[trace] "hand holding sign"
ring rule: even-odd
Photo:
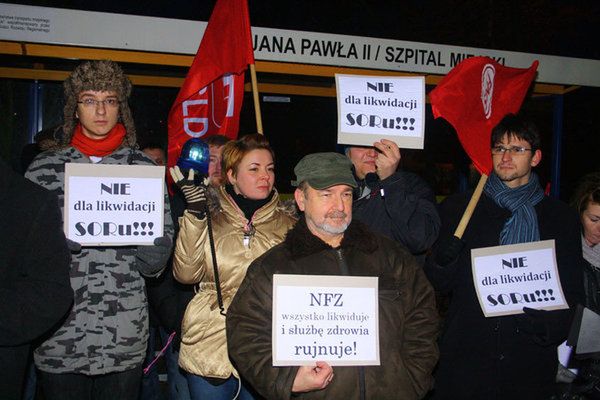
[[[537,337],[543,337],[546,332],[546,328],[542,314],[543,313],[548,313],[547,311],[534,309],[527,307],[523,307],[524,314],[520,314],[515,317],[519,330],[526,333],[533,335]]]
[[[81,244],[75,241],[71,240],[67,238],[66,240],[68,249],[73,253],[78,253],[80,252],[82,247]]]
[[[569,326],[570,314],[568,310],[558,310],[550,311],[535,309],[533,308],[523,307],[524,314],[516,315],[515,317],[518,329],[530,335],[533,341],[544,346],[554,344],[558,341],[563,340]]]
[[[379,142],[375,142],[373,145],[379,152],[378,156],[376,160],[377,174],[380,180],[384,180],[393,174],[397,170],[401,157],[400,150],[397,144],[391,140],[383,139]]]
[[[164,236],[154,239],[154,245],[148,246],[138,246],[136,260],[137,268],[142,275],[151,277],[156,276],[160,273],[165,266],[171,254],[172,242],[169,237]]]
[[[292,386],[292,392],[296,393],[301,392],[306,392],[323,389],[327,387],[333,378],[333,369],[327,362],[318,361],[315,366],[301,366],[298,370]]]

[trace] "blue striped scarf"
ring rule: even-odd
[[[540,240],[539,228],[536,213],[534,207],[537,204],[543,199],[544,193],[539,183],[538,177],[532,171],[528,183],[513,189],[509,188],[500,180],[496,174],[492,173],[489,178],[484,188],[484,192],[499,206],[508,210],[512,213],[511,217],[507,220],[500,234],[500,244],[504,245],[531,242]]]

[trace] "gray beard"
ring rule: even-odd
[[[325,223],[318,227],[324,231],[331,234],[340,234],[345,232],[349,225],[349,223],[345,223],[341,226],[339,226],[335,227]]]

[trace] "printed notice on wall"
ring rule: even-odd
[[[487,317],[516,314],[523,313],[523,307],[547,310],[563,309],[568,308],[562,289],[557,269],[554,239],[536,242],[476,249],[471,250],[472,272],[475,286],[483,313]]]
[[[331,365],[380,365],[379,351],[378,312],[378,277],[368,277],[295,275],[274,274],[273,279],[272,354],[273,366],[314,365],[316,361],[325,361]]]
[[[338,112],[338,144],[372,146],[374,142],[384,139],[388,139],[396,142],[400,148],[413,148],[422,149],[424,144],[425,116],[425,82],[424,77],[400,77],[347,75],[335,74],[336,81]]]
[[[135,165],[107,165],[66,163],[65,168],[64,228],[66,237],[85,246],[115,246],[152,244],[155,238],[163,236],[164,212],[164,167]]]

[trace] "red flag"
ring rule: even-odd
[[[184,143],[192,137],[205,137],[216,134],[221,134],[236,139],[239,126],[239,118],[244,92],[244,73],[248,65],[254,63],[247,0],[217,0],[197,53],[176,99],[169,113],[168,128],[168,166],[175,165]]]
[[[520,107],[537,70],[538,60],[534,61],[530,68],[526,69],[505,67],[488,57],[473,57],[464,60],[450,71],[430,94],[430,99],[434,118],[442,117],[452,124],[457,133],[463,147],[480,173],[490,175],[492,168],[492,162],[490,149],[491,131],[500,121],[503,117],[510,113],[517,113]]]

